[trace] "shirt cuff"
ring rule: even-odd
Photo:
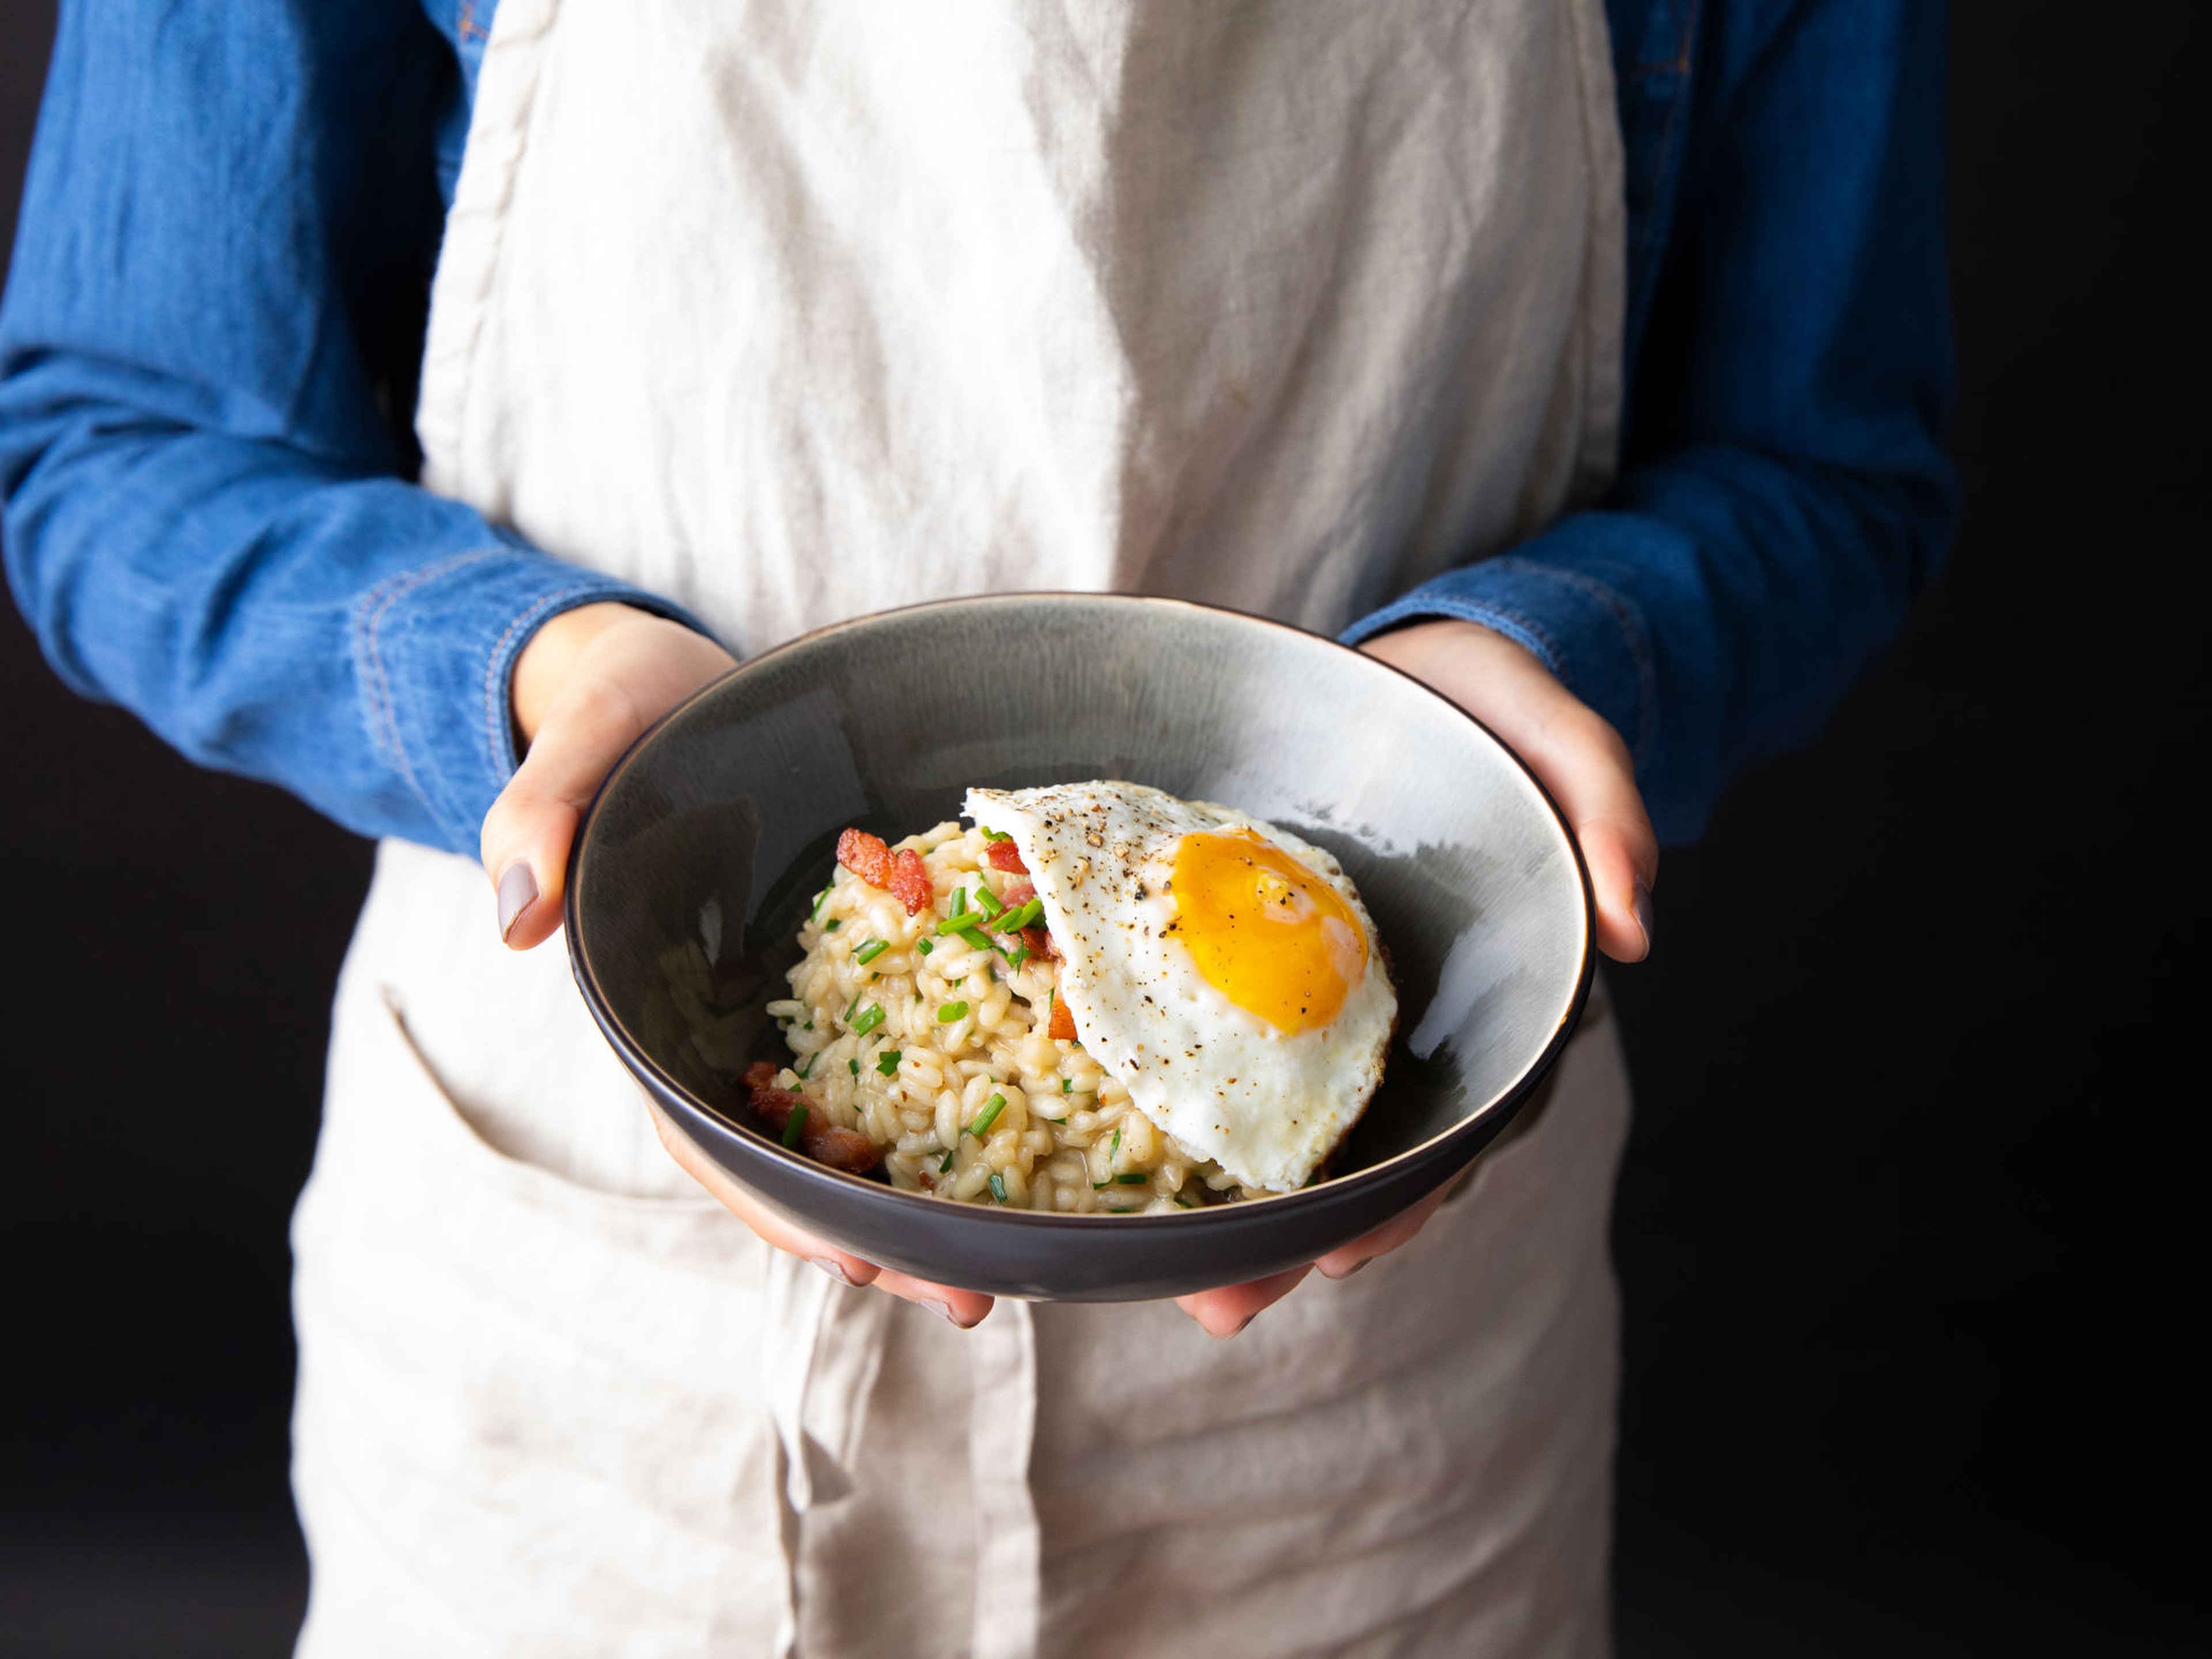
[[[1629,747],[1639,778],[1657,769],[1661,744],[1654,650],[1641,609],[1626,592],[1585,569],[1566,568],[1559,560],[1593,552],[1604,538],[1601,520],[1618,515],[1576,514],[1514,552],[1448,572],[1356,623],[1340,637],[1352,646],[1395,628],[1425,620],[1458,619],[1486,626],[1528,649],[1577,697],[1611,723]]]
[[[429,811],[449,850],[474,856],[484,815],[517,765],[511,714],[510,683],[516,659],[538,629],[557,614],[592,602],[621,602],[674,620],[712,638],[711,631],[684,609],[624,582],[568,564],[526,548],[498,544],[464,551],[383,580],[363,594],[355,610],[351,635],[364,719],[375,747]]]

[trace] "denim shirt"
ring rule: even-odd
[[[347,826],[472,854],[483,814],[516,763],[510,732],[459,711],[502,706],[513,662],[535,624],[571,605],[615,598],[680,617],[666,602],[550,557],[466,507],[416,488],[411,413],[432,271],[494,0],[81,0],[64,5],[0,320],[0,524],[10,586],[57,671],[81,693],[120,701],[194,760],[282,783]],[[1503,555],[1446,573],[1353,626],[1351,641],[1420,617],[1471,618],[1521,641],[1623,734],[1662,839],[1694,836],[1725,781],[1744,763],[1809,737],[1938,567],[1954,515],[1954,482],[1939,443],[1952,392],[1942,220],[1942,8],[1926,0],[1608,0],[1628,188],[1627,398],[1621,473],[1607,499]]]

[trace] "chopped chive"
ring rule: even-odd
[[[1072,1092],[1072,1079],[1063,1077],[1060,1091],[1064,1096]]]
[[[1102,1190],[1112,1183],[1109,1182],[1093,1182],[1091,1185],[1094,1191]]]
[[[832,883],[824,886],[816,896],[811,920],[817,923],[822,921],[823,912],[835,886],[834,878]]]
[[[1003,1205],[1008,1201],[1003,1178],[1000,1173],[994,1172],[988,1180],[988,1185],[996,1201]]]
[[[858,1007],[862,993],[857,992],[842,1017],[848,1024],[852,1018],[854,1009]]]
[[[1036,922],[1042,915],[1042,900],[1034,896],[1002,919],[994,922],[997,931],[1003,933],[1015,933]]]
[[[1043,1121],[1058,1125],[1064,1126],[1067,1121],[1066,1117],[1052,1118],[1054,1117],[1043,1117]]]
[[[926,937],[918,942],[916,948],[919,953],[924,957],[930,955],[935,947],[934,939]]]
[[[939,936],[953,935],[969,936],[975,934],[975,922],[974,918],[962,911],[955,911],[936,924],[934,931]]]
[[[860,1064],[856,1058],[848,1060],[848,1072],[854,1076],[858,1076],[860,1070]]]
[[[1147,1184],[1150,1178],[1148,1175],[1141,1172],[1126,1172],[1116,1175],[1114,1179],[1116,1184],[1134,1186]]]
[[[818,1053],[806,1057],[804,1064],[793,1068],[795,1075],[805,1080],[809,1075],[811,1066],[818,1057]]]
[[[852,1031],[858,1036],[865,1036],[882,1024],[885,1017],[884,1012],[880,1005],[870,1005],[852,1024]]]
[[[966,889],[956,886],[951,895],[947,908],[948,917],[956,917],[964,915],[967,906]]]
[[[948,1149],[945,1153],[938,1167],[939,1174],[948,1173],[951,1169],[955,1160],[955,1153],[953,1150]]]
[[[865,965],[873,960],[889,948],[889,941],[882,939],[873,939],[865,943],[854,951],[853,960],[859,964]]]
[[[969,1004],[964,1000],[957,1000],[941,1005],[938,1011],[938,1022],[943,1024],[952,1024],[965,1017],[969,1011]]]
[[[1115,1131],[1109,1148],[1109,1156],[1114,1153],[1117,1153],[1122,1139],[1122,1131],[1118,1127]]]
[[[981,827],[981,832],[987,842],[993,843],[1002,842],[1012,839],[1010,834],[995,831],[987,827]]]
[[[888,1050],[879,1055],[876,1062],[876,1068],[880,1074],[889,1076],[896,1074],[902,1056],[902,1050]]]
[[[1198,1207],[1193,1201],[1179,1193],[1174,1195],[1174,1200],[1179,1206],[1189,1209]]]
[[[998,948],[987,937],[975,927],[971,923],[957,930],[960,938],[973,948],[981,951],[989,952]]]
[[[996,899],[988,887],[980,885],[975,890],[975,903],[985,917],[995,926],[999,918],[1006,915],[1006,907]]]
[[[796,1148],[803,1133],[808,1113],[808,1108],[803,1102],[794,1105],[787,1119],[781,1135],[781,1144],[787,1148]]]
[[[823,932],[836,932],[842,927],[842,918],[830,918],[823,924]]]
[[[993,1124],[1001,1114],[1006,1103],[1006,1098],[1002,1094],[994,1093],[975,1121],[969,1125],[966,1132],[980,1139],[983,1139]]]

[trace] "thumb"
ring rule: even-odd
[[[646,722],[623,732],[619,722],[589,718],[594,711],[563,709],[556,703],[517,770],[486,815],[479,842],[482,860],[495,886],[498,929],[505,944],[516,950],[530,949],[550,936],[559,925],[568,854],[581,815],[609,769]]]
[[[670,708],[733,665],[733,659],[714,642],[677,623],[606,605],[563,614],[533,639],[516,669],[516,721],[529,740],[526,757],[486,815],[480,837],[480,857],[495,887],[499,933],[510,948],[528,949],[547,939],[559,926],[568,855],[580,817],[604,778],[632,743]],[[541,659],[530,656],[542,639],[546,648]],[[558,687],[548,697],[542,688],[549,678]],[[559,628],[573,622],[574,631],[564,636]]]
[[[1605,955],[1623,963],[1638,962],[1650,952],[1652,935],[1651,890],[1656,882],[1660,849],[1635,780],[1627,747],[1610,725],[1552,683],[1532,687],[1530,715],[1515,745],[1556,799],[1584,856],[1595,901],[1597,943]]]
[[[1363,648],[1430,684],[1475,715],[1522,759],[1553,795],[1573,834],[1589,872],[1599,949],[1622,963],[1640,961],[1652,947],[1652,891],[1659,863],[1657,841],[1636,782],[1631,753],[1613,726],[1571,694],[1531,652],[1486,628],[1465,622],[1439,621],[1409,627],[1369,641]]]

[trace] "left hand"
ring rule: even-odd
[[[524,647],[512,677],[511,707],[525,757],[483,821],[480,854],[498,898],[500,935],[512,949],[532,949],[558,929],[568,853],[580,817],[602,780],[634,739],[667,710],[736,665],[722,647],[684,625],[619,604],[601,602],[564,612],[544,623]],[[990,1310],[991,1297],[887,1271],[800,1231],[750,1196],[653,1106],[651,1113],[662,1142],[674,1159],[770,1247],[802,1256],[846,1285],[871,1285],[932,1310],[958,1326],[972,1326]]]
[[[1369,641],[1362,649],[1438,690],[1484,723],[1516,752],[1551,793],[1568,820],[1590,872],[1600,950],[1624,963],[1642,961],[1651,949],[1651,891],[1656,878],[1658,843],[1637,787],[1627,746],[1608,722],[1572,696],[1530,652],[1489,629],[1471,623],[1442,620],[1413,624]],[[1340,1279],[1413,1238],[1457,1182],[1448,1183],[1374,1232],[1306,1266],[1256,1281],[1178,1297],[1178,1305],[1217,1338],[1232,1336],[1316,1267],[1328,1278]]]

